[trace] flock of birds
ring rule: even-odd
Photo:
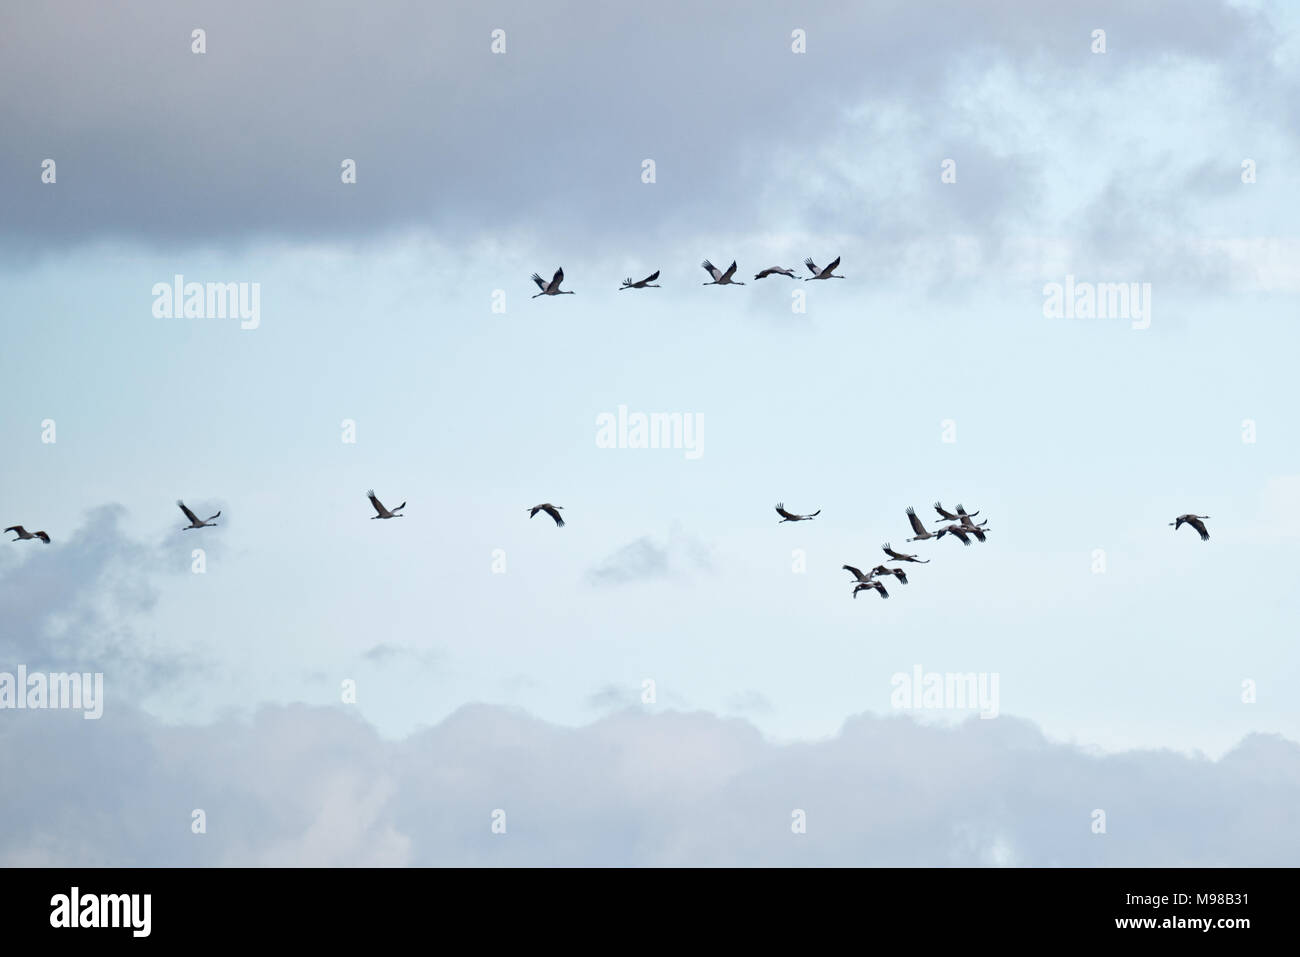
[[[970,546],[972,538],[981,543],[987,542],[988,520],[974,522],[979,510],[968,513],[962,504],[957,504],[955,513],[945,509],[939,500],[933,505],[941,519],[948,523],[932,532],[927,529],[913,507],[907,507],[906,514],[914,534],[907,542],[942,539],[946,535],[951,536],[966,546]],[[900,584],[908,584],[907,573],[900,567],[889,567],[882,563],[865,572],[855,566],[846,564],[841,567],[853,576],[852,598],[862,591],[874,590],[885,600],[890,595],[880,577],[894,576]],[[1210,516],[1183,514],[1170,524],[1177,529],[1187,523],[1199,533],[1202,541],[1209,540],[1209,535],[1203,522]],[[895,562],[926,564],[931,560],[894,550],[887,541],[881,546],[884,553]],[[779,523],[811,520],[820,514],[820,509],[813,513],[801,514],[789,512],[781,502],[774,508],[780,517]]]
[[[967,513],[963,505],[957,504],[955,513],[946,510],[940,502],[935,502],[934,507],[942,519],[951,523],[933,532],[928,531],[913,507],[905,509],[914,535],[906,541],[938,540],[949,534],[969,547],[971,536],[980,542],[986,542],[987,519],[976,524],[973,519],[979,512]],[[890,596],[879,576],[894,576],[900,584],[908,585],[908,577],[902,568],[893,568],[881,564],[864,573],[860,568],[846,564],[841,567],[850,572],[854,579],[852,596],[855,600],[860,591],[875,590],[884,600]],[[807,514],[792,513],[785,508],[784,503],[778,503],[774,508],[780,517],[779,523],[813,520],[822,510]],[[898,562],[929,563],[929,559],[921,560],[916,555],[895,551],[887,541],[881,547],[891,560]]]
[[[189,524],[181,528],[181,531],[206,527],[214,527],[218,524],[214,520],[222,515],[221,510],[205,519],[201,519],[181,500],[177,500],[177,505],[183,513]],[[372,489],[367,492],[368,498],[376,513],[371,519],[390,519],[403,517],[400,513],[406,506],[406,502],[392,509],[385,507]],[[45,531],[29,532],[21,524],[5,528],[4,532],[13,532],[18,536],[10,541],[39,539],[46,544],[50,544],[51,538]],[[563,527],[565,523],[559,512],[562,506],[555,506],[549,503],[544,503],[530,508],[530,518],[542,510],[551,517],[559,527]]]
[[[955,513],[947,511],[936,501],[935,507],[941,518],[949,523],[933,532],[927,530],[913,508],[907,508],[908,519],[915,534],[908,542],[942,538],[948,534],[968,546],[972,537],[981,542],[986,542],[987,520],[976,524],[972,519],[978,512],[968,514],[960,504]],[[876,576],[893,575],[904,585],[908,580],[902,569],[880,565],[865,574],[854,566],[844,565],[855,577],[853,597],[863,590],[874,589],[885,599],[889,594]],[[706,259],[700,264],[711,279],[701,285],[746,285],[734,278],[738,267],[735,260],[723,271]],[[548,283],[537,272],[530,276],[540,291],[531,298],[576,293],[560,288],[565,276],[562,267],[557,269]],[[804,263],[810,274],[803,281],[847,278],[834,272],[842,260],[838,256],[825,267],[818,267],[812,258],[805,258]],[[1210,516],[1183,514],[1170,523],[1176,530],[1186,523],[1197,531],[1204,542],[1210,537],[1203,522]],[[369,489],[367,496],[376,513],[371,519],[400,518],[406,502],[390,510]],[[179,499],[177,504],[189,522],[182,530],[215,526],[220,510],[203,521]],[[49,545],[51,538],[45,531],[28,532],[21,524],[4,529],[17,535],[9,541],[37,540]],[[661,272],[657,270],[641,280],[625,279],[619,290],[657,288]],[[566,524],[560,514],[561,506],[544,503],[527,508],[530,518],[543,511],[561,528]],[[777,275],[797,279],[794,268],[770,266],[755,274],[754,281]],[[808,521],[820,514],[820,510],[804,515],[788,512],[780,502],[776,507],[781,522]],[[914,556],[896,552],[886,542],[882,549],[893,561],[926,563]]]
[[[576,294],[571,290],[560,290],[565,275],[562,267],[556,270],[549,283],[536,272],[530,277],[540,291],[530,298],[568,294]],[[737,261],[733,261],[724,272],[706,259],[700,264],[712,279],[701,285],[746,285],[733,278],[737,270]],[[804,259],[805,265],[811,274],[804,281],[847,278],[833,273],[840,264],[840,257],[836,257],[829,265],[823,268],[817,266],[811,258]],[[618,291],[630,289],[662,288],[656,281],[661,273],[657,270],[643,279],[635,281],[629,277],[624,280]],[[754,280],[760,280],[776,274],[797,279],[794,268],[770,266],[755,274]]]
[[[915,535],[908,542],[942,538],[949,534],[969,547],[971,536],[982,542],[986,542],[987,520],[976,524],[973,519],[979,512],[967,513],[963,505],[957,504],[955,513],[947,511],[939,501],[933,505],[941,517],[950,523],[934,532],[928,531],[912,506],[905,510]],[[881,564],[864,573],[860,568],[846,564],[841,567],[850,572],[854,578],[852,597],[856,599],[858,592],[874,590],[884,599],[890,595],[878,576],[893,576],[902,584],[908,584],[908,577],[902,568],[893,568]],[[916,555],[895,551],[887,541],[881,547],[891,560],[898,562],[929,563],[929,559],[921,560]],[[812,520],[821,510],[808,514],[798,514],[787,511],[782,502],[774,507],[781,517],[779,522]]]
[[[960,503],[952,513],[936,501],[933,506],[942,520],[949,523],[930,532],[911,506],[905,510],[914,535],[907,542],[941,539],[948,534],[969,547],[972,538],[982,543],[986,541],[988,519],[978,523],[973,520],[979,511],[968,513]],[[857,568],[848,564],[841,566],[855,577],[854,599],[859,591],[874,589],[885,599],[889,594],[875,576],[894,575],[902,585],[907,583],[907,577],[901,568],[889,568],[881,564],[865,574]],[[177,504],[189,523],[180,530],[216,527],[215,519],[221,516],[221,510],[202,520],[180,499]],[[1204,522],[1211,516],[1190,514],[1179,515],[1170,525],[1177,530],[1185,523],[1198,532],[1203,542],[1210,538]],[[367,496],[376,513],[371,519],[401,518],[406,502],[392,509],[385,507],[373,490],[367,490]],[[564,527],[565,521],[560,513],[564,506],[542,503],[526,509],[530,519],[542,511],[554,520],[556,527]],[[45,531],[28,532],[22,524],[3,529],[16,535],[12,542],[23,540],[40,540],[47,545],[52,541]],[[774,507],[780,518],[778,523],[808,521],[820,516],[821,510],[806,514],[789,512],[781,502]],[[887,541],[881,548],[893,560],[899,562],[930,563],[913,555],[895,551]]]

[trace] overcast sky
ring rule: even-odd
[[[6,347],[0,351],[0,522],[47,530],[54,543],[0,544],[0,670],[104,671],[104,717],[0,710],[0,735],[32,773],[0,781],[0,814],[22,826],[0,842],[5,863],[1294,864],[1279,824],[1300,799],[1295,570],[1300,536],[1296,355],[1300,20],[1285,4],[1025,3],[657,5],[653,13],[586,2],[444,5],[49,3],[0,13],[0,283]],[[997,674],[999,717],[895,707],[893,676],[923,672]],[[155,316],[153,288],[179,274],[191,281],[258,283],[261,322]],[[1045,285],[1078,282],[1150,284],[1150,320],[1047,318]],[[596,418],[619,409],[695,416],[700,451],[599,448]],[[906,542],[908,505],[930,522],[934,500],[981,510],[988,543]],[[883,599],[851,593],[843,564],[872,567],[885,540],[927,558]],[[838,257],[844,281],[753,280],[758,269]],[[64,752],[103,773],[99,790],[50,789]],[[744,288],[702,287],[704,258],[738,265]],[[562,267],[573,296],[534,298],[529,276]],[[1166,524],[1185,511],[1211,515],[1209,543]],[[183,533],[177,497],[220,525]],[[619,281],[658,270],[662,288],[620,293]],[[369,487],[405,518],[370,522]],[[565,528],[524,509],[546,500],[565,506]],[[777,525],[776,501],[817,520]],[[802,846],[789,830],[794,808],[810,815]],[[208,835],[189,833],[193,808],[210,811]],[[504,838],[488,830],[496,808],[510,819]],[[1093,810],[1108,810],[1107,834],[1090,831]]]

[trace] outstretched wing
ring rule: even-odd
[[[910,524],[917,535],[923,535],[927,534],[925,529],[919,518],[916,514],[914,508],[909,506],[906,510]]]
[[[902,584],[907,584],[907,578],[905,573],[902,569],[890,568],[880,564],[873,569],[873,575],[878,575],[891,574],[897,577]]]
[[[532,279],[543,292],[547,289],[546,284],[539,274],[535,273],[531,276]]]
[[[188,520],[189,520],[194,524],[199,524],[199,520],[195,514],[181,500],[177,500],[177,504]]]
[[[658,279],[660,275],[660,271],[657,270],[645,278],[642,282],[645,283],[649,283],[654,281]]]
[[[783,503],[778,503],[775,507],[776,512],[784,518],[793,520],[798,518],[798,516],[785,510]]]
[[[25,534],[25,530],[23,526],[19,525],[20,526],[14,526],[4,529],[5,532],[15,532],[19,534]]]
[[[811,258],[805,258],[805,264],[811,273],[815,276],[820,275],[820,272]]]
[[[709,260],[705,259],[701,265],[710,275],[715,281],[721,277],[721,273]]]
[[[379,515],[383,515],[386,510],[382,504],[377,498],[373,490],[368,490],[367,495],[372,505]]]
[[[734,259],[731,265],[721,277],[722,280],[728,280],[733,276],[737,269],[737,264]]]
[[[943,519],[950,521],[959,521],[959,516],[948,511],[942,507],[941,502],[936,501],[933,506]]]
[[[1194,516],[1186,520],[1199,534],[1203,541],[1208,540],[1210,536],[1203,522],[1198,518]]]
[[[967,537],[966,530],[959,527],[950,527],[944,530],[955,536],[962,541],[963,545],[970,546],[970,539]]]
[[[830,273],[839,266],[841,259],[837,256],[826,268],[825,272]]]
[[[550,288],[557,288],[564,279],[564,273],[562,268],[558,268],[554,274]]]
[[[870,576],[865,575],[860,569],[846,564],[841,567],[844,569],[850,571],[857,581],[862,582],[870,581]]]
[[[39,531],[33,534],[45,544],[50,544],[50,538],[46,532],[42,531]]]
[[[565,524],[564,520],[556,509],[553,506],[547,505],[542,508],[550,517],[552,517],[558,527],[563,527]]]

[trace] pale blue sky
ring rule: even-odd
[[[266,704],[337,705],[340,680],[358,680],[358,713],[385,737],[401,738],[472,703],[512,704],[545,721],[583,726],[613,706],[639,706],[642,679],[657,681],[658,706],[743,716],[776,741],[828,737],[861,712],[889,713],[890,675],[909,670],[999,672],[1002,711],[1087,748],[1165,747],[1220,755],[1252,731],[1298,736],[1295,561],[1300,537],[1297,389],[1296,17],[1275,7],[1103,5],[1082,14],[1011,3],[997,22],[948,5],[857,14],[736,11],[670,29],[605,9],[586,27],[582,3],[553,24],[522,7],[455,17],[419,42],[422,21],[325,11],[306,27],[237,5],[100,24],[96,42],[39,11],[10,12],[32,49],[55,59],[42,87],[28,51],[0,95],[8,216],[0,216],[5,349],[0,352],[0,520],[50,530],[54,546],[3,545],[6,606],[36,623],[7,649],[14,663],[106,671],[106,688],[163,722],[196,724]],[[935,499],[980,510],[993,529],[988,544],[918,543],[910,584],[853,600],[842,564],[876,565],[883,540],[904,548],[909,504],[929,521]],[[189,280],[261,283],[261,324],[153,317],[151,287],[179,272]],[[1152,284],[1153,321],[1044,319],[1043,283],[1081,280]],[[704,455],[596,447],[596,416],[617,409],[702,415]],[[91,632],[52,641],[40,561],[73,576],[91,625],[124,636],[110,653]],[[808,312],[792,313],[790,279],[751,280],[758,268],[839,256],[845,281],[799,284]],[[668,572],[620,584],[594,584],[590,575],[635,542]],[[529,273],[562,267],[573,296],[533,300]],[[745,288],[704,288],[703,258],[739,265]],[[1212,516],[1210,543],[1166,524],[1188,510]],[[409,501],[402,521],[370,522],[366,488],[390,506]],[[75,549],[85,540],[123,543],[123,568]],[[182,533],[177,496],[222,526]],[[113,683],[116,658],[174,665]],[[618,293],[619,281],[658,269],[664,289]],[[565,529],[524,510],[542,500],[565,505]],[[388,80],[346,66],[385,50]],[[776,501],[819,519],[777,526]],[[207,24],[209,53],[189,53],[189,28]],[[207,574],[188,572],[195,543],[209,548]],[[489,30],[504,25],[510,52],[492,57]],[[1090,30],[1108,28],[1108,53],[1088,53]],[[338,183],[342,158],[358,159],[358,184]],[[789,52],[792,28],[808,30],[808,54]],[[58,160],[58,184],[38,181],[45,156]],[[340,420],[357,421],[357,444],[340,442]],[[958,183],[939,182],[943,159],[957,160]],[[1241,703],[1242,680],[1258,682],[1258,704]],[[640,182],[645,157],[657,159],[657,183]],[[57,420],[57,444],[40,443],[45,418]],[[807,573],[792,573],[792,549],[806,549]],[[493,549],[505,549],[508,572],[492,574]],[[1242,443],[1243,419],[1257,423],[1258,442]],[[142,593],[123,605],[116,580]]]

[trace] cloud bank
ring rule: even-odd
[[[1029,722],[1008,717],[939,728],[904,718],[858,715],[827,741],[768,743],[748,722],[701,713],[623,711],[578,729],[554,726],[517,711],[489,705],[468,706],[401,741],[387,741],[341,708],[263,707],[248,721],[170,728],[113,701],[99,723],[66,712],[10,713],[0,723],[0,746],[10,755],[48,751],[62,756],[31,775],[16,767],[0,781],[0,815],[15,825],[0,833],[0,861],[7,865],[704,866],[918,865],[1143,866],[1294,865],[1300,854],[1293,814],[1300,797],[1300,745],[1272,735],[1251,735],[1217,762],[1158,750],[1101,756],[1048,740]],[[206,834],[190,831],[195,808],[206,816]],[[806,815],[806,834],[791,831],[796,810]],[[1097,810],[1105,812],[1106,833],[1092,833]],[[491,832],[496,813],[504,811],[505,833]]]

